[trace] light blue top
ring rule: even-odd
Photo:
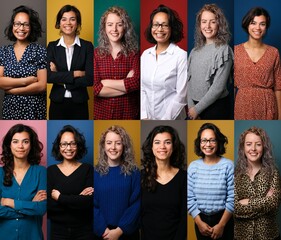
[[[4,174],[3,167],[0,168],[0,198],[10,198],[14,199],[15,209],[4,206],[0,206],[0,239],[19,240],[33,239],[39,240],[43,240],[42,223],[42,218],[46,211],[46,201],[38,202],[31,201],[39,190],[46,190],[46,168],[38,165],[31,165],[27,171],[20,186],[13,176],[12,181],[12,186],[7,187],[3,185]]]
[[[234,209],[234,166],[232,161],[223,157],[222,157],[219,162],[213,165],[208,165],[203,162],[203,159],[199,159],[189,164],[188,171],[188,194],[187,199],[188,211],[192,216],[194,218],[201,212],[207,215],[210,215],[218,212],[222,210],[226,210],[232,213]]]

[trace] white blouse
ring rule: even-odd
[[[186,114],[185,107],[187,104],[187,52],[171,42],[169,46],[166,50],[159,54],[156,60],[156,46],[155,46],[144,51],[141,57],[141,119],[169,120],[180,119],[186,119]]]

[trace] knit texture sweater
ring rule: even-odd
[[[101,175],[96,171],[94,171],[94,190],[95,188],[94,197],[94,233],[98,236],[102,236],[105,230],[108,226],[121,228],[125,236],[136,231],[139,227],[140,209],[140,172],[137,170],[133,171],[130,175],[122,173],[120,165],[115,167],[110,167],[109,172],[105,175]]]
[[[214,214],[222,210],[226,210],[231,213],[233,212],[234,208],[234,166],[232,161],[222,157],[219,162],[213,165],[208,165],[204,163],[203,159],[199,159],[191,163],[188,168],[188,195],[187,197],[188,211],[192,216],[194,218],[201,212],[208,215]]]

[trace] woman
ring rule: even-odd
[[[38,38],[42,35],[41,22],[37,12],[30,8],[25,6],[19,6],[13,10],[13,13],[9,23],[5,30],[5,35],[13,44],[0,47],[0,88],[4,90],[5,92],[3,103],[2,115],[3,119],[13,120],[22,119],[46,119],[46,80],[47,76],[46,63],[46,49],[37,43]]]
[[[238,151],[238,158],[235,170],[235,209],[234,213],[235,221],[235,239],[241,239],[250,240],[254,239],[258,240],[261,239],[276,240],[280,239],[279,228],[277,218],[278,209],[280,204],[281,197],[280,192],[280,176],[274,162],[272,147],[269,137],[263,129],[256,127],[252,127],[242,133],[239,140]]]
[[[48,82],[53,84],[50,96],[51,101],[49,111],[49,119],[89,119],[88,104],[88,97],[87,86],[92,86],[93,80],[93,46],[91,42],[79,38],[82,23],[80,11],[75,6],[65,5],[59,11],[56,18],[55,28],[60,30],[61,38],[48,44],[47,51],[47,56]]]
[[[128,134],[125,129],[119,126],[111,126],[102,134],[99,143],[99,150],[98,163],[94,172],[94,187],[95,191],[94,196],[94,227],[95,239],[122,240],[139,240],[139,235],[138,230],[139,226],[140,206],[140,174],[135,164],[135,159],[132,142]]]
[[[185,119],[186,117],[185,107],[187,103],[187,53],[175,44],[183,39],[183,24],[178,16],[177,12],[164,5],[160,5],[150,14],[150,22],[145,32],[145,36],[148,42],[156,45],[144,51],[141,57],[141,119],[153,119],[166,120]]]
[[[195,153],[202,158],[195,161],[191,162],[188,168],[188,194],[187,198],[189,214],[194,218],[196,235],[198,240],[218,239],[227,240],[233,239],[233,222],[232,215],[234,208],[234,182],[233,184],[234,167],[232,161],[223,157],[226,149],[225,146],[228,142],[227,137],[221,132],[217,126],[211,123],[205,123],[199,129],[195,143]]]
[[[230,38],[230,34],[227,21],[221,9],[216,4],[205,4],[196,15],[195,40],[195,46],[192,50],[189,56],[188,63],[188,113],[189,119],[230,119],[232,114],[231,109],[231,100],[227,88],[230,81],[233,64],[233,51],[228,45]]]
[[[38,136],[34,130],[28,126],[21,124],[17,124],[10,128],[6,135],[4,136],[2,145],[1,162],[4,166],[0,168],[0,197],[1,201],[0,212],[0,220],[1,238],[12,240],[23,239],[34,239],[43,240],[42,224],[43,216],[46,211],[46,201],[47,197],[46,190],[46,171],[45,167],[39,165],[41,160],[43,147],[42,143],[38,140]]]
[[[235,80],[234,84],[237,89],[237,93],[235,101],[234,117],[238,120],[263,120],[281,119],[281,76],[280,57],[277,49],[264,43],[263,39],[266,34],[267,30],[270,26],[270,17],[267,11],[260,7],[254,7],[244,17],[242,21],[242,26],[248,35],[248,41],[235,46],[235,63],[234,72]]]
[[[139,91],[140,87],[140,73],[138,44],[135,32],[134,33],[133,25],[126,11],[120,7],[115,6],[110,8],[101,16],[99,31],[99,44],[94,53],[94,119],[100,120],[107,119],[139,119],[140,105],[140,95]]]
[[[141,180],[142,192],[141,225],[141,240],[153,240],[157,239],[166,240],[182,240],[186,239],[186,189],[186,171],[183,170],[185,155],[185,148],[178,135],[177,131],[173,128],[169,126],[156,126],[148,135],[142,147],[143,152],[142,167],[143,167]]]
[[[72,239],[88,240],[92,239],[92,224],[93,216],[92,212],[93,192],[93,167],[89,164],[78,162],[84,157],[87,152],[86,144],[84,136],[77,129],[70,125],[66,125],[59,132],[53,144],[52,151],[53,156],[59,163],[48,167],[47,172],[48,215],[51,225],[50,240]]]

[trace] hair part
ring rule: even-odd
[[[106,137],[109,132],[112,132],[120,136],[123,147],[123,151],[121,155],[121,162],[120,160],[121,172],[125,175],[130,175],[133,171],[137,169],[135,162],[135,157],[132,140],[124,128],[120,126],[114,125],[110,127],[106,130],[106,131],[102,133],[99,143],[99,150],[98,163],[96,166],[96,170],[100,175],[104,175],[108,174],[109,170],[108,157],[105,150],[105,141]]]
[[[141,160],[141,164],[143,169],[142,172],[141,184],[143,188],[147,189],[150,193],[151,192],[155,191],[157,184],[156,180],[157,178],[157,164],[153,152],[152,148],[154,139],[157,134],[162,133],[168,133],[171,135],[172,139],[173,152],[170,158],[170,165],[175,168],[184,169],[185,153],[185,146],[181,141],[178,134],[177,130],[170,126],[161,125],[155,127],[148,135],[142,146],[143,156]]]
[[[77,151],[75,156],[75,160],[79,160],[83,158],[87,153],[86,142],[84,135],[71,125],[65,125],[60,131],[57,135],[55,140],[53,143],[52,151],[52,155],[55,159],[59,161],[63,161],[64,158],[60,152],[60,143],[62,135],[66,132],[69,132],[73,134],[74,135],[74,139],[77,145]]]
[[[124,26],[124,34],[121,39],[121,43],[122,47],[121,52],[126,56],[127,56],[132,53],[136,53],[139,50],[137,37],[134,29],[133,24],[128,14],[125,9],[117,6],[112,6],[104,12],[100,20],[99,30],[98,49],[98,54],[102,56],[103,56],[107,55],[111,53],[111,46],[110,42],[106,33],[106,24],[107,18],[109,14],[113,14],[117,15],[121,19]]]
[[[169,22],[169,26],[171,30],[171,35],[169,39],[170,43],[175,43],[179,42],[184,38],[183,29],[183,24],[177,12],[174,10],[162,4],[155,9],[153,11],[150,16],[150,21],[145,31],[145,37],[148,42],[153,44],[157,44],[157,42],[152,35],[151,31],[153,23],[154,16],[158,13],[163,12],[161,13],[166,13],[168,16]]]
[[[213,131],[216,137],[217,144],[217,148],[216,155],[218,156],[222,156],[226,151],[226,146],[228,142],[228,138],[224,135],[216,125],[212,123],[204,123],[200,128],[197,134],[197,137],[194,142],[194,151],[196,155],[201,157],[204,158],[205,156],[201,149],[201,136],[203,131],[207,129],[209,129]]]
[[[263,153],[261,157],[261,162],[263,170],[270,175],[273,175],[275,168],[276,170],[275,161],[273,156],[272,145],[270,139],[267,134],[265,130],[261,128],[253,126],[248,129],[241,134],[239,139],[238,150],[238,156],[237,163],[235,169],[235,176],[239,176],[247,173],[248,171],[251,167],[248,163],[248,161],[245,154],[245,142],[246,136],[250,133],[252,133],[260,137],[262,142],[263,149]]]
[[[14,36],[13,29],[14,20],[17,14],[21,13],[25,13],[29,16],[30,32],[29,36],[27,38],[29,42],[36,42],[42,35],[43,31],[41,25],[42,25],[38,12],[26,6],[22,5],[14,9],[8,26],[5,28],[4,33],[7,39],[14,42],[18,39]]]
[[[71,11],[75,13],[76,17],[77,24],[76,35],[79,35],[81,30],[82,22],[81,14],[79,10],[79,9],[72,5],[69,5],[69,4],[62,7],[57,14],[56,19],[55,27],[56,29],[60,29],[60,22],[62,18],[64,13],[68,12],[72,12]]]
[[[241,25],[243,29],[247,34],[249,33],[248,28],[251,23],[256,16],[264,16],[266,19],[266,28],[267,30],[270,26],[271,19],[269,14],[268,11],[261,7],[254,7],[249,10],[243,18],[242,20],[242,24]]]
[[[199,11],[196,16],[195,32],[194,36],[195,40],[195,48],[198,49],[202,48],[206,43],[206,39],[201,30],[201,18],[204,11],[212,12],[215,16],[218,24],[218,31],[214,41],[217,47],[218,46],[228,44],[231,38],[231,34],[229,30],[229,26],[226,18],[224,14],[222,9],[220,8],[215,4],[205,4]]]
[[[1,162],[4,166],[3,165],[4,175],[4,180],[3,182],[4,186],[12,186],[12,180],[14,168],[14,157],[11,150],[11,143],[14,135],[17,133],[27,132],[29,136],[30,140],[30,149],[29,153],[27,157],[27,160],[30,165],[38,165],[40,162],[43,155],[42,151],[43,147],[43,144],[39,141],[37,133],[30,127],[26,125],[22,124],[16,124],[10,128],[6,134],[3,139],[2,148],[1,158]]]

